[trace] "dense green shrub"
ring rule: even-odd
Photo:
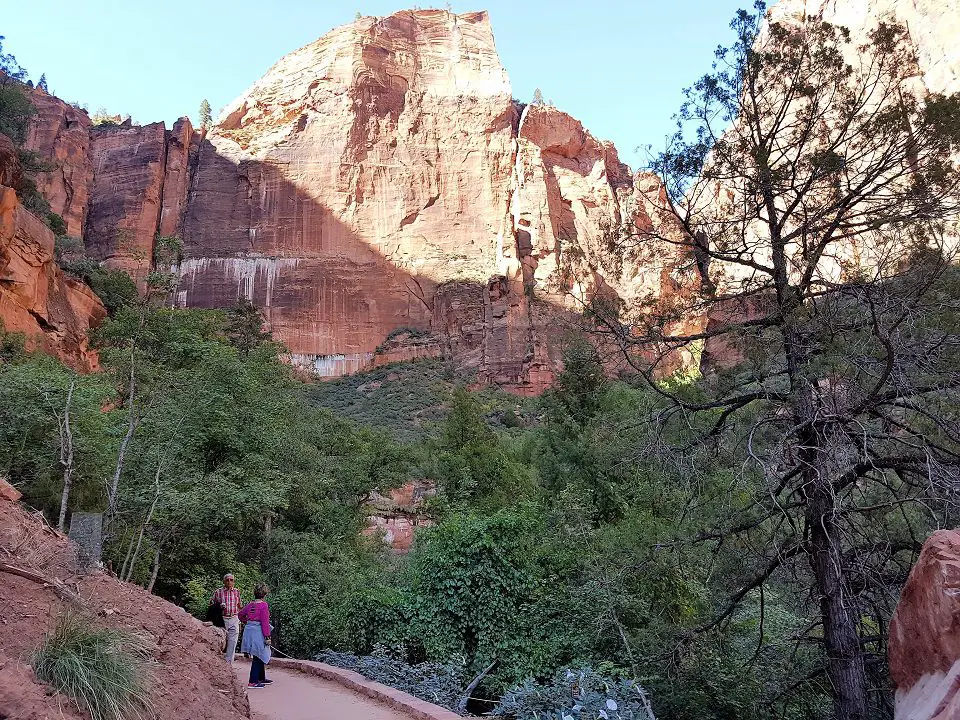
[[[148,661],[143,641],[121,631],[94,627],[76,615],[68,614],[60,617],[55,628],[45,639],[32,658],[32,666],[37,677],[55,690],[72,698],[80,709],[88,711],[92,720],[128,720],[135,717],[140,717],[148,702]]]
[[[16,145],[22,144],[26,139],[29,118],[36,113],[22,85],[11,80],[0,84],[0,133],[6,135],[12,139]]]

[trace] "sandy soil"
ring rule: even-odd
[[[296,671],[268,667],[267,676],[275,682],[262,689],[247,690],[252,720],[410,720],[409,716],[398,712],[333,682]],[[235,665],[236,676],[245,682],[249,675],[249,662],[237,661]]]

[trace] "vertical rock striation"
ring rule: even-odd
[[[122,269],[141,285],[151,269],[154,239],[160,224],[167,145],[167,134],[163,122],[142,126],[102,126],[92,129],[92,148],[94,181],[85,237],[85,246],[89,254],[103,261],[108,267]]]
[[[79,238],[83,236],[93,177],[91,161],[91,121],[85,112],[39,89],[32,89],[29,96],[36,112],[30,121],[24,147],[37,153],[50,167],[49,171],[36,173],[34,178],[38,189],[50,203],[52,211],[62,216],[66,223],[68,235]]]
[[[567,320],[598,292],[634,297],[662,286],[661,273],[627,267],[636,258],[612,257],[609,240],[636,221],[650,223],[641,195],[651,190],[648,177],[638,185],[609,143],[598,142],[572,117],[546,106],[527,106],[522,119],[496,51],[487,13],[454,14],[443,10],[421,10],[356,21],[283,58],[224,112],[199,152],[184,223],[184,257],[179,304],[221,308],[243,294],[265,309],[271,328],[288,345],[295,361],[323,374],[342,374],[372,361],[374,351],[399,327],[434,331],[438,342],[392,352],[394,357],[442,351],[484,383],[501,384],[523,392],[537,392],[550,382],[557,363],[557,324]]]
[[[244,294],[265,308],[269,323],[297,359],[323,373],[337,374],[364,364],[389,333],[399,327],[430,328],[437,286],[454,278],[475,284],[477,294],[501,264],[512,162],[515,114],[509,83],[495,51],[486,13],[456,15],[437,9],[361,19],[281,59],[267,74],[224,111],[217,126],[201,147],[184,228],[185,254],[180,302],[187,305],[224,306]]]

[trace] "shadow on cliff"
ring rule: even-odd
[[[203,141],[197,158],[183,228],[184,249],[178,305],[212,308],[230,307],[243,295],[262,309],[273,332],[289,349],[296,363],[310,366],[321,375],[340,375],[368,367],[376,350],[398,327],[433,331],[437,338],[432,355],[444,354],[462,369],[475,371],[480,382],[536,392],[552,381],[558,333],[547,325],[575,315],[557,304],[532,300],[525,294],[522,279],[492,275],[487,282],[448,280],[410,272],[391,263],[385,254],[341,221],[336,213],[289,180],[290,168],[282,163],[244,159],[238,162],[220,154],[209,141]]]

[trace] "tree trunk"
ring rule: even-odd
[[[835,712],[838,720],[867,720],[867,693],[864,660],[857,628],[857,602],[846,593],[844,563],[839,529],[837,525],[835,500],[830,480],[822,477],[812,480],[808,502],[807,521],[810,532],[809,560],[816,580],[824,629],[824,642],[827,659],[827,673],[833,687]]]
[[[820,421],[823,401],[815,384],[803,375],[804,359],[804,341],[800,331],[788,323],[784,337],[784,345],[793,398],[792,409],[795,424],[799,427],[797,452],[803,467],[801,491],[806,501],[805,519],[809,535],[807,555],[816,583],[824,629],[824,648],[827,659],[827,675],[831,683],[836,720],[867,720],[867,686],[864,661],[857,626],[857,603],[847,592],[846,579],[847,569],[843,558],[841,533],[837,524],[838,506],[830,468],[824,462],[825,440],[831,430]]]
[[[71,382],[69,387],[62,420],[59,424],[60,428],[60,461],[63,467],[63,488],[57,527],[58,531],[63,532],[72,485],[74,468],[74,451],[72,439],[72,431],[70,425],[70,407],[77,378],[71,378]]]
[[[160,550],[159,547],[155,550],[155,553],[151,575],[148,586],[146,587],[147,593],[152,593],[158,573],[160,560]]]
[[[112,523],[116,508],[119,483],[123,468],[126,451],[134,433],[136,426],[134,407],[135,389],[135,345],[131,344],[131,348],[128,402],[127,402],[129,418],[127,431],[120,445],[116,467],[108,491],[106,525],[108,529]]]
[[[162,460],[160,460],[155,474],[154,483],[154,496],[147,515],[144,522],[140,528],[136,544],[125,580],[130,581],[133,571],[141,546],[145,531],[152,519],[160,494],[160,476],[162,468]]]
[[[133,542],[132,537],[129,542],[125,557],[118,576],[119,579],[122,580],[126,577],[128,565],[132,554]]]

